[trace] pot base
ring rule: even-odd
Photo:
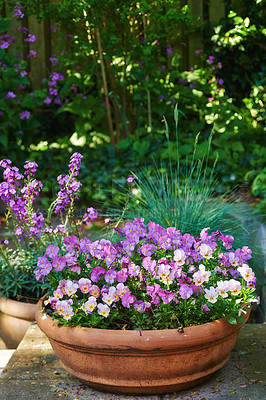
[[[128,385],[121,386],[121,380],[119,384],[117,384],[114,382],[102,383],[104,382],[97,382],[89,380],[87,375],[82,376],[65,364],[60,360],[62,367],[70,374],[76,377],[83,383],[88,386],[92,388],[106,393],[110,393],[122,395],[143,395],[164,394],[176,392],[184,390],[193,387],[202,383],[209,379],[216,371],[225,365],[229,358],[229,355],[226,360],[225,360],[215,367],[213,371],[206,375],[206,370],[202,373],[204,376],[193,379],[193,376],[188,376],[186,381],[185,377],[179,378],[176,379],[176,383],[172,383],[166,384],[165,379],[160,386],[153,381],[149,382],[146,382],[147,387],[142,381],[139,385],[136,382],[136,386]]]

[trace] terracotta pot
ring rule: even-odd
[[[22,339],[26,332],[29,327],[35,319],[36,304],[26,303],[0,297],[0,336],[3,340],[7,348],[16,348]]]
[[[77,327],[66,327],[58,325],[48,316],[44,320],[40,311],[43,304],[41,299],[37,305],[36,320],[39,327],[47,336],[64,369],[84,382],[91,387],[103,391],[119,394],[143,394],[166,393],[182,390],[202,382],[225,364],[234,345],[240,328],[248,320],[249,313],[247,313],[243,324],[231,325],[222,319],[209,323],[184,329],[184,333],[180,333],[176,329],[162,330],[150,330],[142,331],[142,336],[138,331],[128,330],[111,330]]]

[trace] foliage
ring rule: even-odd
[[[256,205],[262,212],[265,206],[265,199],[263,187],[263,170],[265,162],[265,143],[264,139],[265,133],[262,122],[265,118],[264,104],[265,102],[264,90],[263,86],[265,81],[265,22],[264,1],[234,0],[224,0],[225,5],[226,17],[220,20],[219,24],[205,29],[205,44],[211,54],[223,61],[223,67],[218,76],[224,80],[224,86],[227,96],[234,98],[234,103],[240,108],[239,113],[242,119],[242,122],[246,125],[248,134],[244,130],[240,137],[242,144],[248,146],[248,152],[247,163],[240,161],[246,171],[242,178],[251,184],[251,193],[255,196],[260,196],[263,200]],[[242,126],[238,126],[242,131]]]
[[[221,20],[217,26],[213,26],[211,30],[206,30],[205,40],[212,54],[217,55],[220,59],[224,60],[223,67],[223,77],[225,81],[225,87],[228,95],[239,100],[248,97],[253,86],[260,86],[263,82],[265,74],[265,55],[264,51],[265,43],[265,24],[264,1],[234,0],[224,0],[225,5],[226,17]]]
[[[113,110],[112,121],[116,141],[136,130],[136,118],[140,118],[139,127],[145,131],[147,126],[146,122],[151,116],[151,110],[147,108],[147,91],[150,98],[154,95],[158,98],[162,84],[160,66],[167,63],[168,53],[173,51],[172,47],[181,42],[181,38],[175,34],[175,30],[183,27],[188,30],[190,19],[187,7],[181,7],[179,3],[168,0],[154,3],[146,1],[140,4],[133,1],[121,2],[115,2],[108,0],[108,2],[96,1],[49,2],[44,4],[40,13],[39,3],[35,1],[22,1],[24,12],[28,14],[35,13],[39,19],[49,16],[56,20],[57,35],[61,34],[63,43],[72,50],[70,58],[66,52],[63,57],[65,65],[69,67],[70,80],[67,87],[71,87],[71,79],[75,79],[85,83],[86,91],[92,92],[87,101],[82,102],[83,116],[79,106],[70,105],[70,112],[77,113],[82,118],[79,127],[83,126],[92,114],[92,123],[95,117],[97,124],[101,123],[102,111],[108,114],[107,103],[110,102]],[[105,122],[101,127],[100,132],[111,134],[111,127]],[[153,113],[156,119],[163,114],[155,109]],[[153,19],[160,22],[160,30],[152,23]],[[85,131],[96,125],[89,122]],[[107,81],[108,91],[103,83],[104,75]],[[160,45],[158,38],[166,43]],[[103,55],[104,64],[100,61]],[[71,42],[66,44],[66,38]],[[75,71],[77,65],[79,70]],[[64,109],[69,112],[68,107]]]
[[[256,278],[246,262],[251,258],[251,252],[246,246],[234,252],[230,250],[234,239],[229,235],[224,235],[217,231],[209,234],[208,229],[203,229],[199,237],[194,237],[188,233],[181,235],[179,230],[171,226],[166,230],[159,225],[152,222],[144,224],[143,219],[136,218],[133,222],[127,222],[123,228],[115,229],[122,238],[113,244],[110,240],[103,239],[91,243],[88,239],[79,240],[76,236],[66,237],[62,246],[49,245],[44,255],[38,259],[38,267],[35,273],[38,280],[43,281],[48,294],[43,312],[48,314],[60,324],[67,326],[80,326],[104,329],[161,329],[178,328],[205,323],[223,317],[233,324],[244,319],[242,314],[246,304],[257,300],[253,294]]]
[[[82,151],[86,160],[82,178],[88,181],[87,194],[94,200],[103,199],[105,195],[103,189],[111,181],[109,171],[117,178],[144,163],[150,164],[151,157],[168,161],[168,147],[164,139],[164,131],[161,121],[164,115],[169,122],[170,128],[175,128],[171,117],[174,104],[178,103],[182,121],[180,128],[180,163],[184,166],[191,156],[196,134],[201,132],[195,158],[200,159],[205,151],[208,138],[213,127],[215,131],[212,143],[213,152],[210,156],[210,163],[214,162],[217,153],[224,162],[217,164],[217,176],[221,183],[219,190],[241,184],[252,183],[263,167],[265,149],[263,125],[264,113],[262,71],[258,69],[262,30],[261,17],[261,3],[252,2],[250,17],[243,11],[237,11],[231,1],[226,1],[226,12],[234,11],[211,30],[204,29],[212,40],[205,39],[205,48],[211,49],[209,54],[197,49],[198,64],[187,71],[182,71],[184,62],[181,51],[186,35],[197,28],[188,6],[172,0],[135,2],[131,1],[55,1],[23,0],[19,3],[25,16],[35,15],[39,22],[49,17],[52,21],[51,34],[53,43],[57,46],[56,53],[50,56],[51,69],[40,89],[33,91],[29,84],[23,93],[18,92],[14,82],[10,79],[2,94],[4,114],[0,117],[5,131],[3,138],[15,138],[11,147],[5,139],[6,154],[22,161],[33,151],[32,157],[42,165],[43,177],[55,175],[55,171],[45,162],[54,158],[63,164],[64,151]],[[176,164],[175,138],[170,135],[172,162]],[[25,110],[30,110],[30,119],[19,120],[19,114]],[[6,99],[8,91],[12,91],[18,98]],[[6,57],[10,56],[11,44],[8,51],[3,49]],[[247,68],[246,75],[241,74],[243,65]],[[50,179],[47,183],[47,191],[52,189]],[[36,125],[36,129],[26,127],[30,124]],[[252,52],[256,41],[255,58]],[[8,67],[12,71],[15,61]],[[233,38],[229,44],[227,37]],[[13,6],[18,2],[10,1]],[[231,65],[235,72],[231,74]]]
[[[29,139],[30,135],[34,136],[40,126],[37,120],[33,116],[31,112],[33,105],[23,97],[25,96],[23,92],[29,85],[26,68],[26,64],[22,59],[22,61],[14,54],[6,51],[7,47],[12,46],[13,38],[8,35],[1,35],[0,58],[1,58],[0,67],[0,79],[1,83],[0,96],[0,119],[1,123],[0,134],[0,139],[1,145],[5,148],[12,147],[16,141],[20,143],[23,132]],[[12,20],[0,18],[0,33],[4,33],[10,24]]]
[[[8,264],[4,258],[0,258],[0,277],[1,281],[0,292],[2,296],[19,300],[36,302],[44,292],[43,292],[40,284],[36,280],[33,272],[36,267],[36,260],[40,253],[34,253],[33,251],[25,250],[13,250],[9,249],[6,253],[8,257]]]
[[[266,169],[265,167],[260,171],[255,171],[257,170],[250,171],[246,174],[247,179],[253,178],[253,181],[251,187],[252,194],[257,197],[261,197],[261,199],[257,205],[257,208],[261,211],[262,215],[262,216],[265,220],[266,214]]]

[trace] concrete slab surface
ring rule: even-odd
[[[145,400],[228,400],[266,400],[266,324],[247,324],[242,328],[235,347],[227,364],[206,382],[188,390],[167,395],[153,396],[120,396],[101,392],[91,389],[75,378],[69,375],[61,366],[46,337],[35,324],[30,327],[27,333],[0,376],[0,400],[52,400],[56,399],[79,400],[128,400],[132,399]]]

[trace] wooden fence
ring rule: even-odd
[[[15,36],[17,45],[23,50],[23,58],[28,60],[28,74],[32,83],[33,89],[39,88],[42,80],[46,75],[51,66],[50,58],[55,51],[55,47],[56,43],[52,40],[51,30],[50,28],[51,24],[49,19],[46,20],[39,23],[34,16],[30,16],[18,21],[14,19],[7,33],[12,36]],[[207,13],[209,21],[215,24],[219,23],[219,20],[225,16],[225,7],[224,0],[189,0],[187,1],[183,1],[184,4],[188,4],[191,12],[196,18],[198,24],[199,26],[204,19],[204,9],[209,8]],[[196,63],[196,59],[195,50],[203,48],[202,40],[202,36],[199,32],[188,35],[188,36],[185,40],[184,48],[182,50],[182,68],[186,69],[192,66]],[[22,36],[22,32],[17,31],[19,26],[22,26],[28,28],[30,33],[36,36],[37,40],[35,43],[28,42],[26,46]],[[8,7],[5,2],[1,12],[1,17],[10,17]],[[30,50],[38,51],[38,57],[28,59],[27,56]]]

